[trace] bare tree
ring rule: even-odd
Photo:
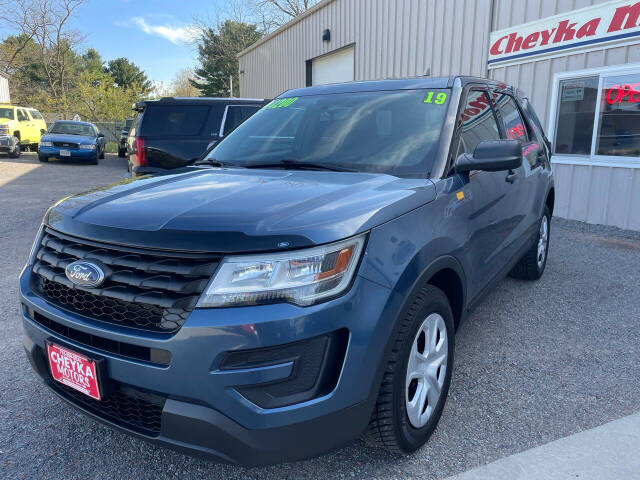
[[[320,0],[249,0],[251,5],[251,10],[265,33],[269,33],[283,25],[306,11]]]
[[[0,13],[0,25],[15,33],[15,41],[11,52],[2,52],[0,68],[6,69],[10,75],[11,70],[18,67],[19,59],[28,47],[37,58],[22,58],[27,62],[36,62],[41,68],[50,98],[57,107],[64,108],[70,88],[71,68],[76,57],[74,49],[82,41],[79,33],[69,28],[69,22],[78,8],[85,4],[89,0],[9,0]]]
[[[192,84],[195,79],[195,75],[193,69],[185,68],[177,72],[167,90],[169,96],[184,97],[194,97],[200,94],[199,90]]]

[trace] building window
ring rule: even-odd
[[[553,149],[556,155],[574,155],[609,158],[640,158],[640,69],[603,68],[599,71],[579,72],[572,77],[570,73],[564,74],[557,80]]]
[[[554,143],[554,152],[561,154],[569,154],[590,155],[597,102],[598,86],[598,76],[588,78],[561,80],[560,85],[556,135]]]
[[[597,145],[596,150],[598,155],[619,156],[640,156],[640,74],[636,75],[629,75],[609,77],[604,79],[601,95],[601,105],[598,123],[599,127],[597,138]]]

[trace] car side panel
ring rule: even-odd
[[[472,237],[469,224],[464,217],[449,215],[449,200],[441,192],[448,189],[456,188],[457,178],[448,178],[434,182],[440,192],[435,200],[371,230],[366,254],[361,265],[360,274],[372,281],[392,289],[405,296],[410,293],[425,270],[437,260],[445,257],[456,263],[465,290],[471,280],[468,272],[472,271],[468,250],[469,243]]]

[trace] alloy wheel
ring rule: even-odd
[[[544,215],[541,220],[539,232],[539,237],[537,251],[537,265],[540,270],[543,266],[546,258],[548,242],[549,231],[548,224],[548,220],[546,215]]]

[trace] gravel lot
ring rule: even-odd
[[[458,335],[452,386],[440,425],[429,444],[412,457],[396,458],[356,442],[352,447],[312,460],[260,469],[248,469],[211,463],[159,448],[107,428],[79,414],[44,389],[26,361],[21,344],[22,329],[19,315],[17,280],[37,228],[47,206],[63,196],[122,179],[126,172],[125,161],[109,155],[98,167],[53,162],[41,166],[31,153],[18,160],[0,158],[0,289],[0,319],[4,333],[0,341],[0,478],[54,479],[78,478],[219,478],[230,479],[331,478],[441,478],[565,436],[640,410],[640,234],[556,219],[552,224],[551,249],[545,276],[537,284],[509,279],[502,282],[461,328]]]

